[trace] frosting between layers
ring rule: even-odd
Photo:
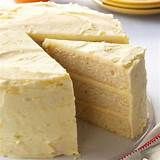
[[[128,89],[124,90],[117,88],[111,86],[107,84],[105,84],[102,82],[100,82],[89,77],[86,77],[83,75],[72,72],[70,72],[70,76],[74,79],[78,79],[78,81],[91,84],[92,85],[98,88],[100,88],[107,91],[107,90],[111,92],[126,96],[128,95]]]
[[[121,114],[119,113],[112,112],[106,108],[103,108],[96,105],[91,104],[87,102],[87,103],[83,101],[78,101],[76,102],[78,113],[78,117],[79,117],[92,123],[107,129],[120,135],[124,136],[128,138],[136,138],[134,137],[142,134],[147,122],[146,119],[135,119],[136,121],[136,123],[139,128],[137,130],[136,128],[133,124],[129,122],[130,115],[128,116],[121,116]]]

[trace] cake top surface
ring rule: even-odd
[[[72,53],[74,53],[78,55],[80,54],[86,56],[84,55],[91,56],[97,58],[101,58],[101,60],[106,60],[125,67],[127,68],[131,66],[133,61],[137,59],[140,59],[144,57],[144,49],[140,47],[136,47],[129,44],[120,44],[101,42],[95,42],[77,41],[61,40],[49,39],[45,39],[44,43],[43,44],[44,46],[48,46],[50,45],[61,48],[64,50],[73,51],[77,51]]]
[[[30,34],[48,35],[54,35],[53,39],[54,38],[70,39],[72,35],[72,39],[76,39],[77,37],[74,38],[75,35],[86,37],[89,36],[101,37],[110,39],[110,37],[115,37],[113,41],[119,41],[117,37],[121,37],[122,43],[127,43],[128,41],[127,37],[124,32],[120,23],[118,20],[113,18],[114,15],[101,13],[97,11],[92,10],[86,7],[83,7],[76,4],[57,4],[53,2],[38,2],[40,3],[21,4],[10,7],[4,11],[4,9],[0,9],[0,31],[10,27],[15,28],[19,27],[25,31]],[[62,35],[65,37],[60,37]]]
[[[26,34],[25,33],[20,31],[15,30],[17,31],[5,30],[7,31],[0,32],[0,79],[3,80],[18,80],[39,79],[41,80],[46,79],[50,79],[62,76],[63,76],[68,73],[66,73],[65,69],[64,69],[41,48]]]

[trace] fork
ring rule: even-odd
[[[150,156],[151,156],[151,152],[150,151],[155,149],[159,147],[160,149],[160,123],[158,124],[145,136],[143,140],[137,147],[137,148],[132,151],[131,152],[121,156],[119,160],[149,160]]]

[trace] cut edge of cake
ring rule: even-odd
[[[123,129],[126,129],[125,126],[121,126],[121,130],[117,130],[116,127],[118,124],[118,120],[112,130],[109,126],[107,116],[102,116],[103,123],[98,123],[98,119],[101,120],[98,116],[95,124],[104,128],[110,129],[112,131],[120,134],[129,138],[134,138],[141,134],[147,124],[146,97],[146,74],[144,60],[144,49],[130,45],[126,44],[111,44],[103,42],[93,42],[75,41],[61,40],[45,39],[42,46],[47,52],[51,56],[59,62],[70,73],[75,89],[76,103],[83,102],[87,102],[87,107],[82,107],[83,109],[81,112],[80,117],[85,119],[94,123],[94,120],[90,117],[94,117],[93,113],[97,116],[98,114],[93,109],[90,113],[87,109],[89,106],[89,101],[91,98],[87,101],[87,96],[93,96],[93,100],[95,100],[99,103],[96,104],[97,110],[100,110],[104,113],[109,111],[108,106],[112,110],[111,106],[116,107],[115,105],[105,106],[101,109],[97,108],[102,105],[98,101],[99,96],[94,95],[99,95],[97,89],[103,84],[105,88],[100,88],[105,91],[113,94],[113,101],[118,104],[116,93],[121,96],[128,95],[123,101],[121,106],[122,108],[120,111],[126,110],[128,113],[127,122],[128,120],[128,132],[124,131],[123,133]],[[92,83],[87,83],[88,80],[95,81],[91,87],[92,88],[86,88]],[[81,81],[83,80],[77,77],[80,77],[88,79]],[[77,105],[79,110],[81,110],[81,105]],[[116,119],[116,116],[112,121],[110,116],[110,123]],[[89,107],[93,107],[93,101]],[[77,87],[77,81],[78,81],[80,86]],[[92,116],[87,115],[89,112]],[[104,100],[108,98],[104,96]],[[126,107],[123,109],[124,103]],[[85,86],[84,90],[81,89]],[[78,91],[80,90],[83,95]],[[97,84],[101,82],[101,85]],[[117,110],[116,112],[120,114]],[[81,96],[81,99],[78,98]]]

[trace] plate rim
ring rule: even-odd
[[[131,1],[127,0],[112,0],[119,3],[122,2],[120,3],[133,4],[139,4],[137,5],[142,4],[140,5],[149,4],[147,5],[152,4],[160,4],[160,0],[154,0],[148,1],[142,0],[144,1],[134,0]],[[102,1],[102,3],[103,3],[103,2]]]
[[[148,9],[148,10],[155,9],[159,9],[160,7],[160,3],[158,4],[157,5],[157,6],[153,4],[152,5],[150,4],[143,5],[137,4],[130,4],[119,2],[114,1],[116,0],[109,0],[106,2],[101,2],[105,5],[110,5],[114,7],[115,6],[116,7],[130,9],[139,10],[137,9],[141,10]]]
[[[159,14],[160,12],[160,8],[152,9],[134,9],[126,8],[118,7],[106,4],[103,3],[102,0],[93,0],[94,2],[104,8],[109,10],[113,12],[121,13],[131,15],[146,15]]]

